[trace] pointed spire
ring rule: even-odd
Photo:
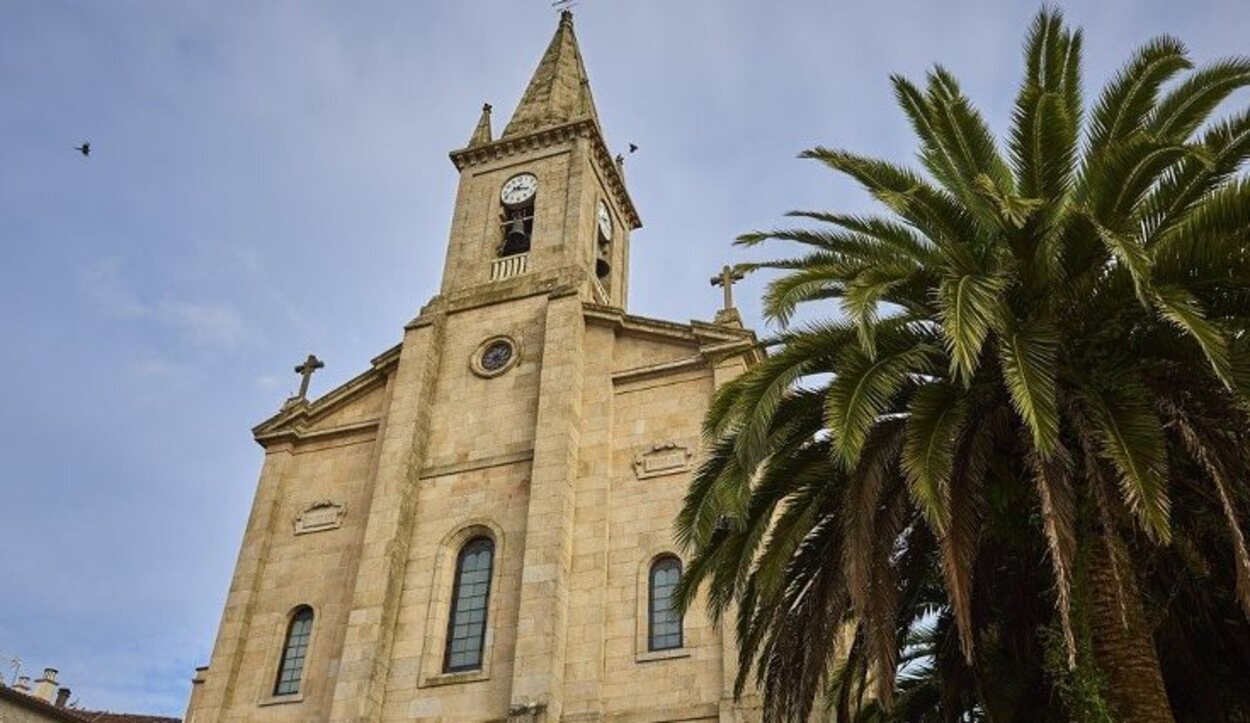
[[[468,147],[473,147],[489,143],[493,140],[492,136],[491,117],[492,106],[488,103],[483,105],[481,115],[479,120],[468,143]]]
[[[598,118],[591,93],[587,76],[573,28],[573,17],[571,11],[566,10],[561,13],[559,25],[534,74],[518,106],[501,137],[505,138],[563,124],[578,119],[589,118],[598,123]]]

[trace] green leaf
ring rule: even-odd
[[[1213,110],[1234,91],[1250,84],[1250,58],[1230,58],[1201,69],[1193,74],[1161,99],[1152,113],[1148,124],[1152,134],[1178,142],[1182,142],[1207,119]]]
[[[1150,280],[1152,263],[1150,256],[1142,244],[1135,238],[1118,233],[1098,223],[1094,218],[1090,217],[1089,220],[1096,230],[1101,241],[1114,257],[1128,272],[1132,279],[1137,296],[1144,306],[1149,304],[1146,291]]]
[[[1082,393],[1101,444],[1101,452],[1118,469],[1120,489],[1128,508],[1137,518],[1143,529],[1152,537],[1162,543],[1170,542],[1170,503],[1166,482],[1167,453],[1162,428],[1150,405],[1148,393],[1137,382],[1118,379],[1115,384],[1107,384],[1101,389],[1086,388]]]
[[[969,384],[978,364],[981,349],[990,330],[1001,312],[1000,298],[1009,281],[1005,276],[965,274],[961,276],[944,278],[937,289],[939,315],[947,348],[951,357],[951,375]]]
[[[802,153],[799,157],[815,159],[855,180],[877,199],[923,233],[932,242],[940,248],[967,243],[975,234],[975,225],[972,217],[965,207],[948,194],[935,188],[912,171],[884,161],[839,150],[818,147]]]
[[[878,317],[879,304],[894,288],[905,282],[914,271],[913,266],[873,266],[859,273],[845,285],[842,307],[847,316],[856,323],[858,334],[862,349],[871,357],[876,355],[875,328]]]
[[[1078,29],[1070,33],[1067,51],[1064,58],[1063,81],[1063,94],[1068,112],[1068,116],[1075,129],[1080,127],[1084,106],[1082,98],[1081,68],[1083,39],[1082,31]]]
[[[869,432],[889,406],[892,399],[902,387],[910,374],[925,373],[931,369],[931,358],[936,350],[925,343],[914,346],[882,350],[874,360],[857,347],[844,350],[835,369],[836,377],[828,387],[825,404],[825,415],[835,456],[848,468],[853,467]]]
[[[1160,234],[1149,247],[1155,276],[1185,284],[1195,279],[1205,279],[1211,282],[1236,283],[1236,279],[1245,277],[1250,260],[1246,250],[1250,243],[1250,179],[1241,179],[1229,182],[1209,193],[1187,211],[1183,217]]]
[[[1010,393],[1013,405],[1030,430],[1035,446],[1044,457],[1052,453],[1058,443],[1059,429],[1055,374],[1059,347],[1058,338],[1053,329],[1041,324],[1017,330],[1002,336],[999,345],[999,356],[1005,383]]]
[[[1136,226],[1139,206],[1147,198],[1151,189],[1186,157],[1202,153],[1201,148],[1161,143],[1142,136],[1136,136],[1130,141],[1120,144],[1114,152],[1109,154],[1097,179],[1100,189],[1090,191],[1090,202],[1099,222],[1117,227]]]
[[[947,531],[951,515],[949,485],[953,464],[955,442],[966,408],[958,388],[948,384],[938,382],[924,385],[913,396],[909,405],[901,465],[907,479],[911,496],[935,531],[941,536]]]
[[[902,255],[923,264],[933,258],[933,246],[909,227],[892,219],[875,216],[866,216],[818,211],[796,210],[787,213],[787,216],[811,219],[835,225],[855,234],[868,237],[879,242],[881,246],[892,249]]]
[[[1090,123],[1089,153],[1095,156],[1105,154],[1111,147],[1141,128],[1150,111],[1154,108],[1156,96],[1161,85],[1181,70],[1192,67],[1183,44],[1174,38],[1164,36],[1155,39],[1140,47],[1129,61],[1107,85],[1095,106]]]
[[[1009,147],[1016,172],[1019,192],[1022,196],[1041,199],[1050,203],[1056,203],[1067,193],[1075,166],[1076,144],[1076,129],[1061,96],[1054,92],[1045,92],[1035,87],[1027,87],[1021,91],[1014,114]]]
[[[979,113],[959,88],[957,81],[945,70],[939,66],[930,71],[927,96],[923,96],[918,88],[900,76],[892,76],[896,96],[922,141],[921,158],[925,166],[942,186],[990,226],[1006,226],[1006,221],[978,188],[976,179],[983,176],[1005,196],[1013,192],[1013,180],[997,149],[994,137]]]
[[[1161,178],[1158,184],[1151,190],[1144,203],[1143,224],[1149,245],[1168,237],[1174,227],[1183,222],[1189,213],[1206,205],[1206,197],[1231,177],[1250,155],[1250,112],[1243,112],[1233,117],[1211,125],[1204,133],[1200,144],[1201,152],[1184,159]]]
[[[781,337],[785,342],[781,349],[751,368],[732,383],[737,390],[731,413],[734,419],[733,428],[737,430],[735,452],[739,464],[746,470],[753,470],[767,455],[769,438],[775,422],[774,417],[783,399],[793,392],[796,382],[806,374],[829,371],[829,363],[843,347],[856,349],[854,329],[844,324],[823,324]]]
[[[847,268],[836,264],[821,264],[795,270],[770,281],[766,288],[763,299],[763,308],[765,316],[783,326],[787,326],[798,305],[813,300],[839,295],[848,277]]]
[[[1232,391],[1236,388],[1227,339],[1222,329],[1215,323],[1207,319],[1200,302],[1184,288],[1173,286],[1156,286],[1153,291],[1155,304],[1165,318],[1197,341],[1211,365],[1216,376]]]

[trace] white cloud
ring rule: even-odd
[[[143,316],[146,311],[133,292],[123,282],[120,275],[120,261],[115,258],[105,258],[95,263],[82,274],[83,289],[87,297],[100,312],[113,318],[128,319]]]
[[[149,310],[150,317],[177,330],[185,342],[195,346],[232,349],[237,347],[247,338],[246,324],[233,308],[224,305],[173,300],[163,300]]]
[[[97,262],[83,273],[83,290],[87,298],[101,314],[115,319],[151,321],[174,331],[183,343],[192,347],[231,350],[240,347],[249,337],[249,330],[245,321],[232,306],[218,302],[192,301],[169,297],[154,303],[145,303],[126,282],[121,272],[121,262],[115,258],[107,258]]]

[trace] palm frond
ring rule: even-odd
[[[835,457],[848,468],[853,467],[869,431],[887,409],[893,397],[902,387],[910,375],[930,371],[937,350],[926,342],[879,350],[876,357],[869,356],[860,348],[843,348],[836,366],[836,378],[828,387],[825,405],[825,417],[830,433]]]
[[[1050,455],[1059,441],[1059,418],[1057,404],[1055,371],[1058,360],[1058,339],[1053,329],[1036,324],[1028,328],[1017,329],[1002,336],[998,348],[1003,377],[1014,407],[1030,431],[1033,444],[1044,457]]]
[[[1191,455],[1197,460],[1214,484],[1227,527],[1234,559],[1236,594],[1244,615],[1250,618],[1250,555],[1234,500],[1234,483],[1229,473],[1229,463],[1233,462],[1242,473],[1246,472],[1241,453],[1220,441],[1218,436],[1204,429],[1182,410],[1173,406],[1171,410],[1173,420],[1183,442]]]
[[[1156,306],[1165,318],[1191,337],[1198,343],[1217,377],[1232,391],[1236,388],[1226,336],[1217,324],[1208,319],[1199,301],[1185,289],[1176,286],[1158,285],[1153,288],[1153,298]]]
[[[971,665],[973,660],[975,634],[972,618],[972,590],[976,553],[984,507],[983,488],[993,442],[992,432],[1002,408],[987,413],[985,409],[974,407],[973,420],[963,426],[957,444],[954,464],[949,484],[950,518],[946,532],[938,540],[943,574],[964,660]]]
[[[1100,156],[1141,128],[1153,109],[1159,88],[1168,80],[1182,70],[1192,67],[1183,44],[1175,38],[1163,36],[1150,41],[1136,50],[1128,62],[1107,85],[1095,106],[1090,120],[1088,146],[1090,154],[1094,157]]]
[[[1171,230],[1232,176],[1250,156],[1250,112],[1243,112],[1233,117],[1215,124],[1206,130],[1199,145],[1201,152],[1191,154],[1163,176],[1142,204],[1143,232],[1149,243],[1175,235]]]
[[[906,476],[913,501],[939,537],[947,533],[951,512],[949,481],[954,461],[955,441],[966,410],[962,396],[954,386],[936,382],[923,385],[912,397],[909,405],[905,437],[901,458],[901,466]]]
[[[818,147],[800,154],[800,157],[816,159],[833,169],[849,176],[858,182],[879,201],[922,232],[932,243],[949,254],[960,254],[960,247],[976,235],[972,216],[949,195],[934,188],[913,172],[883,161],[843,151]]]
[[[1098,389],[1086,387],[1081,394],[1100,438],[1102,454],[1118,469],[1121,492],[1129,508],[1149,535],[1163,543],[1170,541],[1170,501],[1165,479],[1166,449],[1159,421],[1152,412],[1144,391],[1139,384],[1130,380],[1117,380]]]
[[[1042,519],[1054,575],[1056,590],[1056,607],[1059,614],[1069,670],[1076,667],[1076,642],[1071,616],[1071,592],[1076,549],[1076,505],[1070,477],[1072,463],[1066,451],[1045,456],[1034,450],[1030,455],[1030,461],[1041,505]]]
[[[945,344],[951,359],[950,374],[968,385],[978,366],[982,348],[992,326],[999,323],[1005,312],[1001,306],[1001,296],[1010,279],[1004,275],[966,274],[943,279],[937,290],[939,313]]]
[[[1201,125],[1205,122],[1215,108],[1237,89],[1250,85],[1250,59],[1238,57],[1223,60],[1195,72],[1159,100],[1150,114],[1147,126],[1152,135],[1178,143],[1183,141]]]
[[[1151,257],[1139,240],[1106,227],[1091,217],[1090,221],[1097,232],[1099,238],[1114,259],[1126,269],[1131,278],[1138,297],[1144,306],[1148,304],[1147,290],[1150,283],[1152,264]]]

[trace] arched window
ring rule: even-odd
[[[489,538],[481,537],[472,540],[463,547],[458,557],[444,664],[444,672],[453,672],[480,669],[482,664],[491,578],[494,544]]]
[[[676,606],[675,591],[681,575],[681,562],[677,557],[667,555],[657,559],[651,566],[649,581],[649,599],[648,618],[649,622],[648,649],[654,651],[675,649],[683,647],[682,617]]]
[[[292,615],[289,623],[274,689],[274,695],[298,694],[311,635],[314,616],[312,608],[301,605]]]

